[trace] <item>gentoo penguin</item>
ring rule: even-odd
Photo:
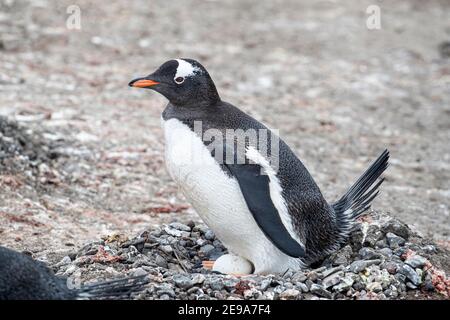
[[[118,299],[127,298],[131,292],[139,291],[148,281],[144,276],[133,277],[81,286],[79,289],[70,289],[67,284],[67,280],[54,275],[52,271],[41,262],[34,260],[27,255],[0,246],[0,300],[63,300],[86,299]]]
[[[231,104],[221,100],[214,83],[206,69],[197,61],[190,59],[176,59],[165,62],[153,74],[130,81],[129,86],[155,90],[167,98],[169,102],[162,114],[162,124],[165,136],[165,148],[166,165],[170,174],[199,215],[229,250],[229,255],[222,256],[213,263],[212,268],[223,273],[281,273],[288,269],[297,270],[321,259],[340,247],[347,239],[358,217],[366,211],[377,194],[383,179],[376,182],[387,166],[389,155],[385,150],[341,199],[331,205],[325,200],[319,188],[303,164],[283,140],[261,123]]]

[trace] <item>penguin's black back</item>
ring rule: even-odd
[[[335,246],[339,238],[339,232],[334,211],[324,198],[319,188],[303,164],[284,141],[279,137],[279,165],[277,176],[283,189],[282,194],[288,208],[295,229],[300,238],[307,248],[307,255],[303,260],[308,263],[318,259]],[[269,139],[273,133],[264,125],[249,115],[227,102],[220,101],[216,104],[208,107],[186,108],[175,106],[169,103],[163,113],[163,120],[175,118],[187,125],[194,131],[194,121],[201,121],[203,134],[207,129],[219,129],[226,138],[225,129],[255,130],[264,129],[268,130]],[[258,146],[253,147],[259,150]]]
[[[72,299],[76,296],[75,292],[68,289],[65,281],[55,276],[52,271],[41,262],[37,261],[26,255],[0,246],[0,300],[44,300],[67,299]]]

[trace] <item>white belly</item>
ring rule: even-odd
[[[166,165],[171,177],[176,181],[183,193],[203,220],[215,233],[230,252],[243,257],[251,261],[255,268],[255,273],[283,272],[289,268],[298,270],[301,266],[300,261],[284,254],[269,241],[257,225],[247,206],[236,179],[228,176],[224,173],[201,140],[190,128],[177,119],[170,119],[162,122],[165,135],[165,148]]]

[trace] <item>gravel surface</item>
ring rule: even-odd
[[[84,0],[50,1],[0,0],[0,244],[29,252],[52,266],[65,255],[102,236],[117,233],[131,237],[157,225],[194,220],[197,225],[201,222],[164,169],[162,133],[159,118],[166,101],[159,95],[127,88],[128,80],[150,73],[164,61],[179,56],[196,58],[208,68],[223,98],[276,129],[303,161],[330,201],[339,198],[385,147],[391,151],[391,162],[381,194],[372,207],[406,222],[411,229],[443,248],[450,248],[450,115],[449,2],[444,0],[418,1],[275,1],[229,1],[225,2],[193,0],[175,1],[116,1],[103,5]],[[365,9],[372,4],[381,6],[381,30],[367,30]],[[81,31],[66,28],[67,7],[74,4],[81,8]],[[384,237],[390,246],[407,246],[406,236],[393,230]],[[326,289],[316,281],[309,292],[333,291],[342,281]],[[338,260],[350,267],[354,259],[342,255]],[[355,249],[345,249],[349,257],[361,254]],[[381,259],[369,251],[361,253],[371,257],[368,261]],[[375,262],[370,268],[381,267]],[[354,265],[355,270],[365,267]]]
[[[121,234],[111,234],[98,241],[88,243],[79,250],[70,252],[52,267],[58,275],[65,277],[72,283],[83,283],[126,275],[133,276],[146,275],[150,281],[144,291],[133,296],[134,299],[188,299],[193,300],[216,299],[275,299],[288,300],[311,299],[372,299],[376,300],[393,299],[444,299],[450,295],[450,280],[445,277],[445,270],[449,270],[449,251],[438,248],[435,244],[425,240],[410,230],[408,226],[386,215],[374,213],[372,217],[366,216],[362,222],[352,233],[350,243],[310,269],[295,272],[288,269],[283,275],[253,275],[240,277],[218,274],[202,268],[202,260],[215,260],[226,252],[220,241],[216,239],[213,232],[203,225],[192,222],[185,224],[177,222],[150,229],[131,239]]]

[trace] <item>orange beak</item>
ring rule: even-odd
[[[155,81],[151,80],[143,79],[138,79],[140,80],[132,81],[129,85],[132,87],[144,88],[148,87],[153,86],[160,83],[160,82]]]

